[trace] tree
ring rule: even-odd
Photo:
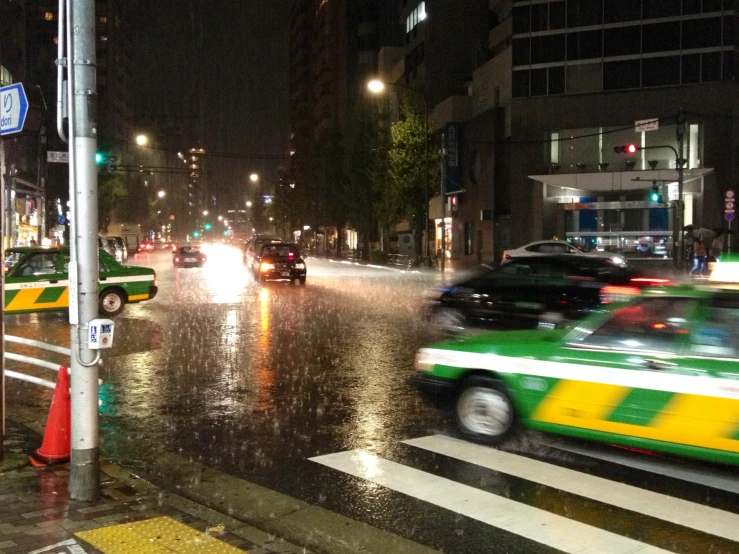
[[[101,172],[98,176],[98,226],[99,230],[104,232],[111,222],[113,214],[122,206],[127,196],[127,191],[125,177],[120,173],[113,173]]]
[[[427,139],[423,111],[410,95],[405,95],[401,104],[401,119],[391,126],[390,148],[388,155],[388,165],[389,179],[384,191],[389,197],[383,200],[388,210],[397,210],[397,214],[410,222],[415,233],[419,245],[427,222],[426,216],[429,192],[427,188],[425,149]],[[429,148],[428,168],[431,173],[439,157],[430,153],[436,149]]]

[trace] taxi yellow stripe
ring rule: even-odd
[[[587,428],[591,428],[591,424],[605,419],[623,400],[632,388],[623,386],[572,380],[561,380],[555,386],[539,405],[532,415],[531,419],[563,425]]]
[[[44,292],[44,288],[21,289],[12,300],[4,309],[7,311],[60,308],[68,307],[69,303],[69,290],[66,286],[59,299],[53,302],[37,303],[37,301]]]
[[[147,300],[149,298],[149,294],[142,294],[138,295],[130,295],[127,299],[131,302],[143,300]]]
[[[667,433],[679,437],[692,436],[707,436],[719,438],[731,437],[736,430],[739,419],[739,400],[735,400],[702,396],[697,395],[681,394],[674,397],[655,418],[650,425]]]

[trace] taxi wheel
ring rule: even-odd
[[[480,376],[472,376],[464,381],[456,402],[456,414],[458,423],[462,432],[470,439],[489,444],[498,444],[507,439],[514,432],[515,414],[515,409],[502,384],[496,380]]]
[[[100,294],[99,307],[100,313],[108,317],[113,317],[121,313],[125,306],[125,295],[122,291],[115,289],[106,289]]]

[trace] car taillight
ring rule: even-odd
[[[503,255],[503,259],[509,259],[512,257],[509,254],[505,253]]]
[[[176,262],[179,262],[180,260],[179,256],[178,258],[177,256],[175,259]]]
[[[675,285],[677,284],[665,278],[658,278],[640,277],[630,279],[630,282],[635,284],[644,286],[669,285]]]
[[[610,285],[602,288],[601,291],[601,302],[605,304],[613,302],[626,301],[640,294],[640,290],[638,287],[630,286],[618,286]]]
[[[289,261],[293,261],[294,259],[294,254],[293,252],[289,252],[288,255],[288,259]]]

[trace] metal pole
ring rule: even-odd
[[[430,264],[428,231],[429,223],[429,199],[430,195],[429,176],[429,170],[428,163],[429,159],[428,152],[429,149],[428,104],[424,96],[422,96],[424,104],[424,139],[425,143],[424,158],[424,166],[425,208],[424,229],[422,234],[424,242],[424,252],[426,263]]]
[[[440,184],[440,196],[442,208],[441,229],[441,272],[445,273],[446,245],[446,205],[445,182],[446,175],[445,174],[445,160],[446,156],[445,141],[445,137],[443,133],[442,135],[441,175]]]
[[[94,353],[88,349],[86,337],[90,321],[98,316],[97,166],[94,161],[97,147],[96,128],[96,97],[95,0],[69,0],[68,35],[71,101],[70,126],[70,198],[72,212],[71,243],[71,257],[69,265],[71,344],[72,447],[69,488],[72,500],[93,501],[99,498],[98,367]]]
[[[0,460],[3,460],[3,445],[5,433],[5,380],[4,339],[0,343]],[[2,192],[8,184],[6,180],[5,169],[6,169],[5,150],[5,140],[0,137],[0,179],[2,179]],[[2,311],[0,313],[0,330],[4,338],[5,334],[5,299],[4,278],[0,278],[0,290]],[[0,241],[0,257],[4,265],[5,254],[3,241]],[[0,194],[0,213],[3,213],[5,194]]]
[[[14,183],[14,178],[15,168],[14,164],[8,164],[8,170],[6,174],[5,201],[5,211],[4,215],[5,221],[5,243],[7,248],[11,248],[14,246],[13,241],[14,232],[13,203],[12,191],[15,188]]]
[[[682,112],[678,115],[677,122],[677,137],[678,149],[676,159],[678,174],[678,201],[677,220],[676,225],[681,238],[679,252],[679,258],[678,269],[683,269],[685,263],[686,241],[683,234],[684,220],[684,205],[683,198],[684,176],[683,172],[685,161],[682,156],[684,140],[684,131],[683,127],[684,119],[684,115]]]

